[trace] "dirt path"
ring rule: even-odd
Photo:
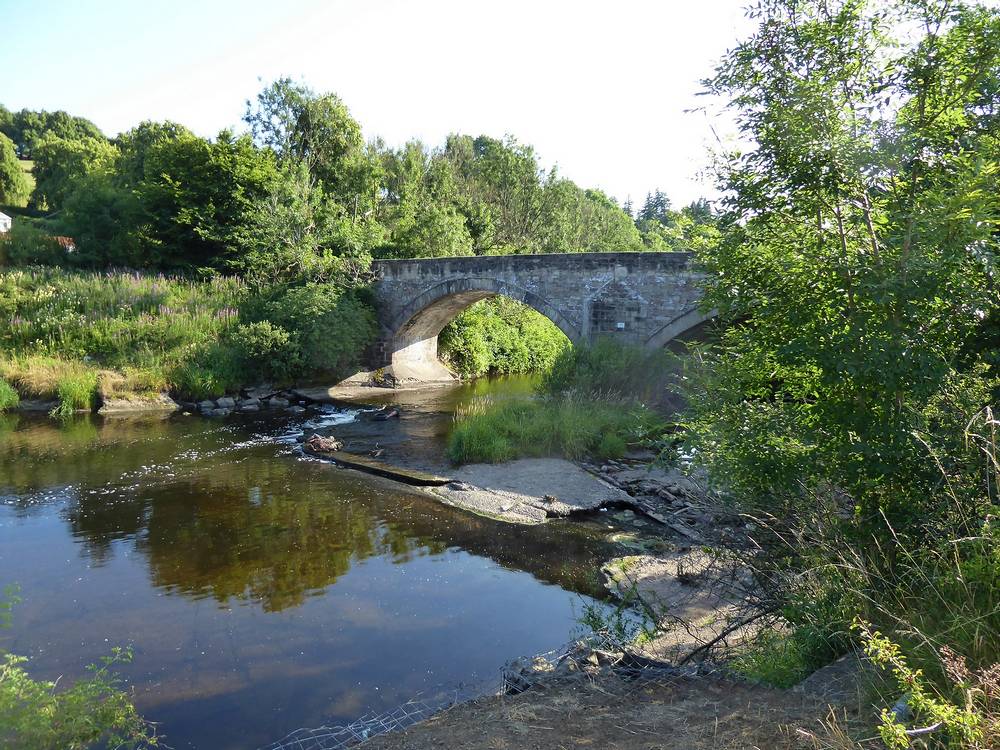
[[[816,730],[828,707],[809,696],[710,677],[679,677],[635,683],[611,676],[539,686],[518,695],[487,698],[455,708],[399,734],[377,737],[363,744],[365,750],[427,750],[438,747],[453,750],[534,750],[568,748],[592,748],[596,750],[789,750],[813,746],[797,729]]]

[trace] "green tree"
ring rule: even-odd
[[[734,106],[748,151],[724,153],[719,178],[725,196],[725,239],[700,255],[710,275],[706,304],[718,307],[730,325],[714,363],[717,375],[699,398],[696,427],[708,464],[738,496],[780,515],[781,508],[812,502],[813,494],[831,487],[853,499],[859,523],[878,527],[882,512],[900,529],[942,518],[948,509],[932,500],[940,475],[918,434],[931,435],[953,457],[965,455],[959,424],[986,400],[979,370],[961,354],[986,313],[998,307],[995,278],[1000,203],[998,133],[991,102],[1000,67],[1000,15],[994,10],[948,2],[766,1],[753,14],[759,30],[727,56],[707,86]]]
[[[334,94],[317,94],[306,86],[294,83],[290,78],[281,78],[267,86],[258,94],[256,104],[248,102],[244,118],[258,144],[269,147],[283,160],[296,160],[306,164],[310,172],[323,186],[325,190],[346,200],[348,189],[356,180],[355,172],[360,165],[357,159],[362,153],[363,142],[359,125],[353,118],[344,103]]]
[[[47,132],[33,141],[32,152],[36,185],[31,201],[34,206],[52,211],[59,210],[74,186],[75,181],[92,174],[109,173],[114,169],[118,154],[117,149],[105,139],[89,137],[68,139],[51,132]]]
[[[183,137],[193,137],[192,133],[182,125],[170,121],[158,122],[146,120],[135,127],[118,135],[113,142],[119,150],[120,156],[116,171],[116,181],[125,186],[133,187],[139,184],[145,177],[147,156],[151,149],[161,143],[177,140]]]
[[[84,175],[73,182],[73,187],[66,197],[56,225],[62,234],[73,238],[76,250],[72,257],[73,264],[97,268],[110,266],[115,267],[144,268],[155,266],[157,258],[147,252],[142,236],[142,228],[145,217],[141,204],[133,192],[116,184],[115,176],[104,173]]]
[[[23,159],[34,159],[35,142],[44,136],[49,135],[67,140],[104,139],[104,135],[96,125],[82,117],[72,116],[63,111],[49,112],[23,109],[15,113],[3,109],[0,113],[0,131],[13,141],[19,157]]]
[[[642,238],[633,221],[618,205],[615,201],[599,191],[582,189],[569,180],[553,179],[546,184],[544,190],[541,239],[540,248],[543,252],[586,252],[631,251],[643,249]]]
[[[144,239],[159,267],[184,267],[221,266],[241,255],[245,247],[251,244],[258,224],[257,213],[260,201],[270,194],[278,178],[278,171],[273,152],[257,148],[248,136],[237,137],[224,130],[214,142],[187,135],[159,142],[145,155],[145,177],[136,190],[145,214]]]
[[[30,191],[30,185],[17,157],[13,142],[0,131],[0,203],[20,205],[26,200]]]

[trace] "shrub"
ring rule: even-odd
[[[463,376],[474,377],[489,374],[522,374],[549,371],[559,355],[570,345],[568,339],[552,322],[531,308],[504,297],[497,297],[476,303],[458,316],[441,331],[438,342],[440,356],[450,367]]]
[[[20,400],[17,391],[8,383],[4,380],[0,379],[0,413],[17,406]]]
[[[172,388],[179,396],[194,399],[212,398],[224,393],[233,391],[247,382],[240,368],[238,357],[231,347],[218,343],[197,347],[184,359],[170,370],[169,378]]]
[[[112,670],[114,665],[131,661],[131,651],[117,648],[97,664],[88,667],[90,675],[58,690],[55,682],[34,680],[23,668],[26,658],[12,654],[0,653],[0,745],[19,750],[47,750],[52,747],[76,750],[93,747],[134,748],[156,746],[158,742],[154,726],[142,719],[126,692],[122,688],[122,680]],[[11,607],[17,600],[8,592],[5,599],[0,599],[0,628],[9,625]]]
[[[602,458],[619,458],[623,456],[627,450],[627,446],[624,439],[620,435],[613,433],[607,433],[602,438],[595,451],[597,455]]]
[[[0,238],[0,267],[7,265],[11,266],[33,264],[57,266],[65,262],[67,257],[66,252],[53,237],[46,232],[22,220],[14,223],[10,231]]]
[[[541,383],[538,391],[550,395],[572,392],[599,397],[604,400],[637,401],[654,407],[666,405],[669,401],[670,387],[679,369],[677,356],[664,350],[648,350],[604,337],[598,339],[589,346],[576,346],[562,350]]]
[[[293,379],[301,365],[300,351],[294,338],[287,330],[268,321],[259,321],[251,323],[238,325],[230,334],[229,341],[239,362],[245,373],[245,377],[251,380],[268,380],[287,381]]]
[[[370,306],[361,300],[358,293],[329,284],[308,283],[304,285],[270,290],[257,299],[248,301],[241,312],[245,320],[257,322],[267,321],[288,331],[292,337],[291,341],[301,353],[301,360],[306,374],[344,374],[361,360],[364,351],[374,338],[376,329],[374,313]]]

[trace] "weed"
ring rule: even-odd
[[[0,413],[17,406],[20,400],[18,393],[11,385],[4,380],[0,379]]]

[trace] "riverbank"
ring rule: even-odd
[[[680,666],[681,679],[637,690],[635,682],[602,670],[581,683],[566,682],[557,674],[541,674],[532,689],[520,695],[488,697],[449,711],[400,734],[371,740],[365,747],[383,748],[468,747],[553,747],[583,743],[599,747],[648,748],[649,735],[635,727],[670,737],[657,747],[681,748],[812,747],[801,730],[815,732],[833,705],[849,723],[863,715],[858,673],[854,672],[836,696],[827,691],[830,680],[818,674],[807,691],[780,690],[740,681],[738,669],[719,666],[758,630],[753,623],[739,624],[754,594],[750,577],[716,550],[743,534],[744,521],[707,501],[704,488],[678,470],[654,465],[651,454],[636,453],[622,459],[593,463],[547,458],[455,467],[427,461],[422,467],[440,473],[450,481],[439,486],[419,488],[422,494],[472,513],[518,525],[535,525],[571,515],[605,528],[605,537],[615,551],[592,571],[619,603],[618,614],[585,619],[589,627],[629,639],[627,654],[652,664]],[[369,435],[367,444],[393,443],[390,434],[421,421],[414,409],[418,395],[410,393],[399,424],[391,423],[379,439]],[[348,425],[331,430],[337,436],[350,434]],[[391,464],[395,454],[390,446],[384,455]]]

